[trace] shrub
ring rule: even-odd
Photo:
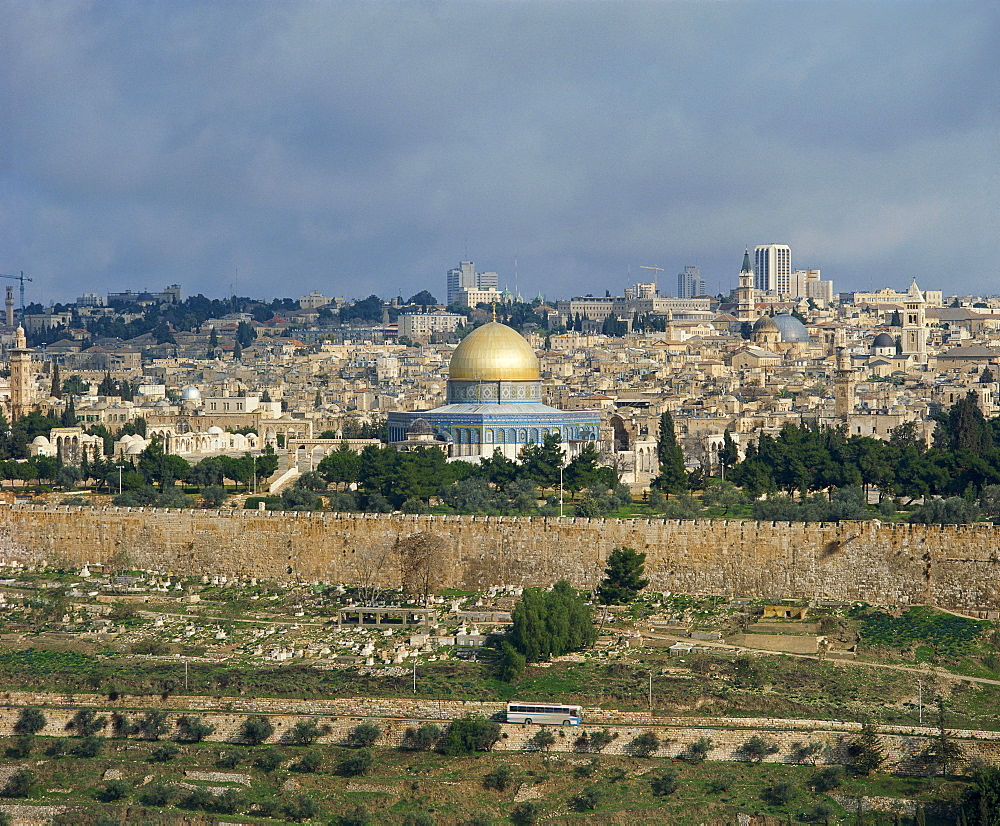
[[[592,811],[596,809],[605,795],[602,789],[596,784],[590,784],[573,798],[572,802],[574,807],[579,811]]]
[[[435,826],[436,822],[432,816],[425,812],[411,812],[406,815],[402,822],[402,826]]]
[[[347,776],[357,776],[366,774],[370,771],[374,763],[374,757],[371,751],[367,749],[361,749],[342,760],[338,767],[338,773]]]
[[[336,826],[371,826],[372,822],[371,816],[363,806],[357,805],[350,812],[340,815],[331,821],[331,826],[336,823]]]
[[[682,758],[691,762],[700,762],[704,760],[713,747],[713,741],[708,737],[701,737],[689,745]]]
[[[654,775],[650,782],[652,791],[655,796],[666,796],[671,794],[679,788],[679,781],[677,771],[667,768]]]
[[[630,745],[631,753],[637,756],[644,757],[649,757],[660,748],[660,741],[656,734],[649,732],[644,732],[633,739]]]
[[[767,740],[759,735],[755,735],[750,738],[740,747],[739,752],[743,755],[746,760],[759,763],[767,756],[776,753],[779,749],[777,745],[772,742]]]
[[[822,801],[817,803],[801,815],[805,821],[812,823],[829,823],[831,818],[835,812],[834,806]]]
[[[728,772],[714,772],[708,781],[707,788],[710,793],[720,793],[729,790],[735,782],[735,776]]]
[[[98,756],[102,750],[104,739],[96,736],[86,736],[71,750],[74,755],[81,758],[92,758]]]
[[[581,766],[576,766],[573,771],[574,775],[579,778],[583,779],[592,777],[595,773],[599,764],[597,759],[593,758],[589,763]]]
[[[262,771],[269,774],[279,768],[282,762],[282,755],[277,749],[270,747],[258,753],[254,761],[254,766]]]
[[[555,741],[555,736],[551,730],[543,728],[538,731],[529,739],[528,743],[529,747],[535,750],[542,750],[547,751]]]
[[[129,784],[122,780],[111,780],[95,793],[95,796],[99,801],[107,803],[116,802],[126,797],[131,790]]]
[[[304,773],[313,773],[317,771],[322,763],[322,754],[314,749],[303,754],[299,761],[289,767],[294,771]]]
[[[794,800],[798,793],[798,788],[794,783],[786,781],[781,782],[765,787],[761,793],[761,797],[764,801],[776,806],[786,806]]]
[[[510,817],[511,821],[518,826],[531,826],[537,822],[543,810],[542,805],[536,801],[525,801],[516,805],[512,811]]]
[[[96,734],[107,726],[107,719],[104,715],[98,716],[95,710],[91,708],[82,708],[75,713],[67,725],[68,728],[74,731],[77,735],[85,738]]]
[[[178,747],[170,742],[158,744],[153,750],[150,755],[150,762],[168,762],[174,758],[179,751]]]
[[[139,796],[139,800],[143,805],[157,807],[164,807],[169,805],[175,796],[175,790],[170,786],[160,783],[153,783],[143,788]]]
[[[68,752],[67,740],[64,738],[54,738],[49,744],[45,751],[45,755],[52,757],[64,757]]]
[[[214,733],[215,727],[212,725],[204,723],[200,716],[186,715],[178,719],[178,733],[177,738],[184,741],[199,742]]]
[[[620,782],[626,779],[628,775],[627,771],[621,766],[613,766],[608,771],[607,776],[610,781],[615,783]]]
[[[432,723],[425,723],[417,729],[407,729],[404,740],[404,747],[414,750],[427,750],[433,747],[441,736],[442,730],[436,725]]]
[[[31,769],[26,767],[18,770],[11,775],[4,786],[0,789],[0,793],[3,797],[22,798],[27,797],[31,792],[32,788],[37,781],[37,774]]]
[[[235,749],[226,752],[219,757],[216,762],[216,767],[227,769],[233,769],[240,765],[246,757],[246,753],[242,750]]]
[[[477,751],[489,751],[500,738],[500,727],[499,723],[471,713],[450,722],[441,746],[441,753],[450,756],[458,756],[471,754]]]
[[[151,740],[157,740],[163,735],[167,733],[170,729],[167,712],[162,710],[155,709],[145,712],[141,719],[136,723],[136,730],[143,738]]]
[[[193,810],[210,810],[214,808],[215,798],[210,792],[205,789],[194,789],[177,804],[182,808]]]
[[[352,747],[359,748],[368,748],[374,745],[381,734],[381,730],[378,725],[371,723],[362,723],[351,729],[347,736],[347,744]]]
[[[509,764],[501,763],[489,772],[483,778],[483,784],[484,788],[503,792],[507,790],[512,784],[514,780],[514,773],[512,768]]]
[[[247,717],[240,729],[240,737],[246,742],[251,745],[259,745],[263,743],[273,735],[274,731],[273,725],[268,718],[258,715]]]
[[[34,746],[35,737],[31,734],[19,734],[12,738],[11,744],[6,750],[6,756],[13,759],[23,759],[29,756]]]
[[[47,722],[45,715],[40,709],[33,707],[22,709],[14,728],[15,732],[19,734],[27,734],[32,735],[36,734],[44,728]]]
[[[830,766],[822,769],[815,774],[812,779],[812,784],[816,791],[821,793],[826,792],[841,786],[844,780],[845,774],[843,767],[839,766]]]
[[[588,750],[595,753],[601,751],[617,737],[617,733],[613,734],[608,729],[602,729],[601,731],[590,733]]]
[[[281,807],[282,814],[288,819],[297,822],[309,820],[317,814],[318,808],[316,802],[311,798],[304,794],[300,794],[283,803]]]
[[[215,799],[213,806],[214,811],[223,814],[232,815],[238,813],[246,807],[246,798],[240,791],[231,788],[225,790],[219,795]]]
[[[291,728],[286,736],[287,741],[296,745],[311,745],[324,734],[323,729],[319,726],[316,718],[299,721]]]

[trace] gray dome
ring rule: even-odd
[[[779,329],[775,321],[769,315],[764,315],[755,322],[753,326],[753,332],[773,331],[775,329]]]
[[[187,386],[183,388],[181,395],[182,400],[200,400],[202,396],[200,391],[197,387],[191,386]]]
[[[796,343],[797,342],[808,343],[810,339],[809,334],[805,326],[798,318],[786,313],[782,313],[775,316],[773,320],[780,332],[782,342]]]
[[[433,429],[426,419],[421,417],[414,420],[407,431],[407,435],[412,437],[417,436],[434,436],[434,431]]]
[[[895,341],[887,332],[881,332],[874,339],[871,346],[874,348],[879,348],[888,347],[895,348]]]

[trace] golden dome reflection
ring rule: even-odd
[[[453,354],[449,369],[449,379],[460,381],[531,381],[540,379],[538,360],[533,349],[521,335],[509,326],[496,322],[490,322],[476,329],[463,339]]]

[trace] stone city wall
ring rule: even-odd
[[[437,581],[441,586],[480,589],[496,586],[548,585],[563,577],[576,587],[589,588],[600,579],[607,555],[615,546],[626,545],[646,553],[651,590],[741,596],[825,598],[893,605],[924,603],[995,617],[1000,604],[1000,529],[991,525],[929,526],[872,522],[796,523],[714,520],[695,521],[356,514],[15,506],[0,511],[0,563],[12,560],[68,567],[116,561],[131,567],[189,576],[224,574],[231,578],[354,584],[375,573],[388,585],[396,584],[400,571],[391,554],[395,543],[422,532],[438,537]]]

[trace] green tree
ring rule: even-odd
[[[507,638],[510,645],[530,663],[590,647],[597,638],[591,610],[566,581],[558,581],[548,593],[538,589],[526,589],[512,613],[512,626]]]
[[[761,762],[765,757],[778,751],[779,747],[774,743],[765,739],[759,735],[753,735],[740,747],[739,751],[747,760],[757,763]]]
[[[654,775],[650,782],[652,792],[654,796],[667,796],[672,794],[680,787],[679,779],[676,770],[669,768],[661,771]]]
[[[88,391],[89,385],[83,381],[79,375],[74,374],[63,381],[62,388],[62,393],[68,395],[82,395]]]
[[[677,443],[673,419],[669,411],[665,411],[661,416],[657,444],[657,455],[659,467],[659,473],[652,483],[655,488],[666,494],[679,494],[685,492],[688,488],[688,483],[684,460],[683,451]]]
[[[558,484],[561,466],[563,468],[564,453],[560,445],[560,437],[555,434],[545,434],[541,444],[524,446],[519,454],[522,466],[522,473],[528,476],[540,486],[551,488]]]
[[[861,732],[858,737],[851,741],[848,746],[848,751],[857,766],[869,776],[882,766],[886,759],[886,753],[884,744],[878,734],[875,725],[870,721],[865,721],[862,726]]]
[[[598,463],[600,456],[594,444],[587,444],[576,457],[567,464],[563,474],[563,484],[569,490],[575,493],[587,488],[603,484],[608,487],[614,487],[618,481],[617,477],[612,469],[599,467]]]
[[[500,763],[483,777],[483,786],[487,789],[503,792],[512,786],[514,779],[514,772],[510,764],[504,763]]]
[[[274,728],[269,719],[263,716],[255,715],[247,718],[242,725],[240,729],[240,737],[246,742],[251,745],[259,745],[263,743],[272,736],[274,732]]]
[[[316,469],[328,484],[354,483],[358,481],[361,464],[361,456],[350,447],[346,442],[342,442],[338,449],[321,460]]]
[[[597,588],[598,597],[603,604],[626,604],[632,602],[643,588],[649,585],[649,580],[644,578],[646,555],[626,546],[621,546],[613,549],[608,558],[604,579]]]
[[[36,707],[29,707],[22,710],[14,727],[15,732],[19,734],[36,734],[44,728],[47,722],[45,715],[42,710]]]
[[[501,731],[499,723],[474,714],[470,713],[452,721],[447,728],[440,747],[442,753],[448,756],[459,756],[472,754],[478,751],[489,751],[500,738]]]
[[[319,726],[317,717],[312,719],[298,721],[286,735],[288,742],[298,745],[311,745],[323,735],[323,729]]]
[[[356,748],[367,748],[373,746],[381,735],[382,731],[378,725],[371,723],[363,723],[352,728],[347,737],[347,744]]]

